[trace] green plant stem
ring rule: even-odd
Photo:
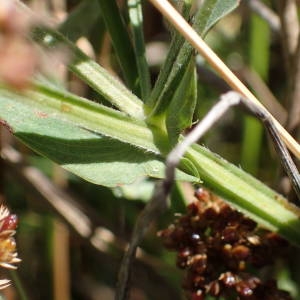
[[[106,27],[110,35],[113,46],[122,70],[124,75],[125,80],[129,88],[135,92],[139,97],[138,80],[138,73],[135,58],[134,51],[132,45],[131,40],[121,15],[118,7],[115,0],[98,0],[102,17],[103,17]]]
[[[142,7],[141,0],[128,0],[128,5],[130,21],[133,35],[134,47],[139,77],[139,82],[141,90],[141,97],[144,102],[149,96],[151,90],[150,75],[149,68],[146,60],[145,53],[145,44],[143,30],[143,22]]]
[[[298,209],[293,209],[284,198],[265,186],[253,177],[243,172],[238,168],[230,164],[224,160],[214,161],[210,160],[207,165],[210,154],[207,150],[196,145],[186,153],[186,157],[193,161],[197,168],[205,186],[216,192],[219,195],[223,197],[234,206],[266,228],[272,231],[277,232],[295,244],[300,244],[300,233],[296,227],[300,225]],[[223,174],[219,172],[221,169],[226,170]],[[247,181],[249,185],[243,185]]]

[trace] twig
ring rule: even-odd
[[[266,84],[258,74],[244,65],[234,71],[236,71],[239,77],[244,79],[248,85],[252,88],[259,97],[262,103],[281,124],[285,124],[287,120],[287,112],[273,94],[272,92]],[[219,77],[212,71],[208,68],[197,63],[197,73],[199,81],[205,84],[211,85],[216,89],[222,94],[229,91],[230,87]]]
[[[265,108],[243,83],[236,77],[233,73],[224,63],[192,28],[176,10],[167,0],[149,0],[168,20],[193,46],[207,61],[210,65],[228,84],[232,89],[238,92],[251,101],[263,109],[267,112]],[[273,119],[273,121],[281,137],[284,141],[289,149],[293,152],[298,159],[300,159],[300,146],[294,139],[280,124],[275,118],[270,115]]]
[[[242,103],[254,114],[262,121],[270,133],[285,169],[293,183],[296,192],[300,200],[300,177],[297,169],[280,137],[272,119],[267,112],[259,106],[244,98],[238,93],[231,91],[221,96],[220,100],[197,125],[167,156],[166,163],[165,179],[159,182],[152,198],[138,218],[133,233],[132,240],[126,253],[122,261],[120,269],[116,294],[116,300],[124,300],[128,299],[128,295],[131,267],[135,254],[137,248],[140,242],[149,226],[160,214],[167,206],[167,199],[175,179],[175,171],[181,159],[189,147],[203,136],[231,107]]]
[[[246,82],[255,92],[259,97],[264,105],[278,121],[282,124],[286,124],[288,118],[288,114],[284,107],[281,104],[278,99],[277,99],[261,77],[255,71],[250,69],[246,66],[242,66],[242,67],[238,72]]]
[[[267,22],[272,30],[276,32],[279,32],[281,28],[280,20],[277,14],[275,13],[267,6],[262,2],[258,0],[246,0],[247,3],[252,10]]]
[[[254,105],[247,99],[241,97],[241,102],[258,118],[260,119],[269,133],[272,140],[275,148],[279,156],[283,168],[287,174],[291,181],[294,189],[299,200],[300,200],[300,176],[296,166],[291,157],[285,145],[281,139],[277,129],[272,119],[265,111]]]

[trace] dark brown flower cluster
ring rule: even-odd
[[[18,257],[16,250],[16,243],[14,237],[15,232],[17,225],[17,216],[10,214],[9,210],[5,206],[1,205],[0,208],[0,266],[5,268],[12,269],[16,269],[15,265],[21,261]],[[7,287],[10,283],[10,281],[6,279],[2,279],[0,282],[0,289]]]
[[[222,296],[227,299],[250,300],[285,300],[292,299],[288,293],[278,289],[274,280],[263,281],[252,272],[272,263],[288,248],[288,243],[276,234],[265,230],[259,229],[256,223],[239,212],[233,209],[220,198],[205,190],[199,189],[195,194],[198,200],[188,206],[187,214],[177,218],[174,224],[158,233],[167,248],[178,252],[177,259],[177,267],[187,270],[183,286],[187,293],[189,299],[196,300],[202,300],[207,295],[218,297]]]

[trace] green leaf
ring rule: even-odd
[[[172,66],[172,68],[169,72],[167,77],[162,75],[157,79],[163,81],[156,84],[150,98],[148,103],[150,112],[149,115],[149,121],[151,124],[151,118],[164,113],[170,103],[172,98],[184,75],[193,54],[193,48],[186,40],[180,50]],[[231,0],[227,1],[217,0],[205,0],[195,17],[195,21],[193,28],[203,37],[214,24],[227,14],[237,7],[239,3],[239,0]],[[167,56],[173,57],[172,50],[171,47]],[[165,73],[165,68],[160,71]]]
[[[128,7],[131,26],[133,35],[135,56],[136,58],[137,66],[139,77],[139,83],[141,90],[141,97],[144,102],[149,96],[151,90],[150,75],[148,64],[146,60],[145,53],[145,46],[143,30],[143,24],[142,5],[141,0],[128,0]]]
[[[126,27],[115,0],[98,0],[99,5],[101,14],[111,38],[112,43],[120,65],[124,75],[125,80],[129,88],[134,91],[139,97],[138,86],[138,73],[135,58],[134,52],[130,37]]]
[[[83,1],[69,14],[67,19],[59,26],[59,31],[71,41],[74,42],[78,39],[83,36],[87,36],[99,18],[100,14],[99,10],[99,6],[97,0],[91,0],[87,1]]]
[[[33,38],[42,46],[50,50],[57,47],[64,47],[70,53],[72,60],[67,67],[107,100],[122,111],[136,118],[143,119],[144,115],[142,104],[142,101],[133,94],[118,80],[107,72],[107,71],[94,61],[87,56],[71,42],[58,32],[48,28],[36,28],[33,32]]]
[[[231,12],[239,5],[240,1],[241,0],[206,0],[201,7],[200,12],[200,13],[196,27],[199,33],[204,37],[208,32],[218,21]]]
[[[130,124],[130,119],[123,118],[117,111],[115,117],[120,121],[119,126],[115,121],[113,115],[103,107],[103,112],[100,105],[95,104],[94,109],[95,114],[95,106],[99,107],[96,118],[91,115],[91,107],[83,99],[72,98],[67,102],[60,101],[60,108],[56,109],[54,102],[59,102],[58,97],[60,92],[49,94],[45,92],[30,92],[27,96],[13,93],[2,89],[0,93],[0,118],[6,121],[15,135],[24,143],[37,152],[59,164],[64,168],[88,181],[109,187],[132,183],[138,179],[146,176],[160,178],[164,178],[164,158],[150,148],[151,143],[144,143],[145,150],[137,146],[140,142],[135,138],[130,140],[137,145],[129,145],[129,138],[142,129],[141,133],[146,141],[149,131],[147,127],[134,129],[137,123]],[[194,181],[198,179],[179,170],[177,174],[179,180]],[[119,128],[119,139],[113,138],[116,132],[113,127]],[[120,141],[124,132],[123,139],[128,139],[127,143]],[[100,119],[100,123],[92,125],[96,119]],[[109,137],[99,134],[104,131]],[[84,116],[88,120],[79,122]],[[40,97],[40,102],[36,101],[36,97]],[[72,97],[66,93],[65,98]],[[103,129],[105,123],[110,125]],[[125,120],[128,120],[127,127]]]
[[[133,183],[134,184],[119,186],[114,189],[113,190],[114,195],[117,197],[122,197],[127,199],[125,200],[132,200],[139,201],[148,202],[151,198],[155,189],[155,181],[151,180],[147,178],[140,178],[140,179]]]
[[[157,100],[165,85],[167,81],[177,56],[185,40],[179,33],[175,31],[173,35],[171,40],[170,49],[166,58],[161,68],[157,79],[149,97],[146,101],[146,108],[150,113]],[[182,9],[182,16],[187,20],[189,17],[191,5],[191,1],[184,1]]]
[[[197,100],[197,77],[195,68],[194,63],[191,63],[184,76],[178,88],[175,93],[167,112],[166,124],[168,132],[169,137],[172,145],[174,145],[178,142],[178,138],[182,131],[192,125],[194,111],[196,106]]]
[[[21,94],[13,93],[4,89],[0,89],[1,95],[7,101],[12,98],[15,103],[19,102],[20,105],[25,103],[30,107],[35,107],[45,113],[54,115],[68,121],[73,122],[79,126],[106,136],[111,137],[120,141],[128,143],[137,147],[156,154],[160,154],[159,148],[155,145],[153,133],[146,125],[144,121],[132,118],[116,110],[88,100],[70,93],[62,89],[58,89],[51,85],[43,83],[35,83],[34,89],[27,90],[25,94]]]

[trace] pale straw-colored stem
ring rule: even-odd
[[[214,52],[176,10],[167,0],[149,0],[168,20],[191,44],[207,61],[210,65],[228,84],[232,89],[238,92],[255,104],[265,110],[272,118],[281,137],[289,149],[300,160],[300,146],[286,130],[281,125],[267,110],[250,91],[234,74]]]

